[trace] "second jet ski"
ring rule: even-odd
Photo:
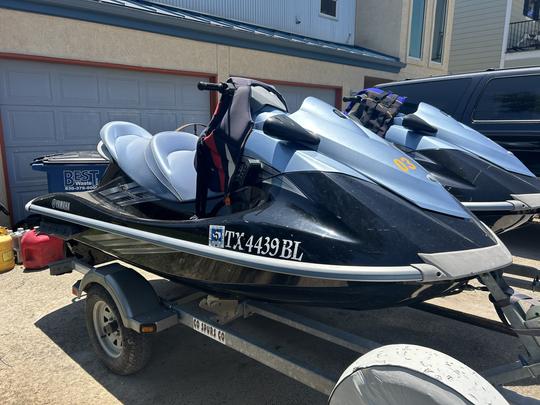
[[[369,88],[361,91],[352,97],[345,97],[345,101],[351,101],[345,112],[358,123],[363,131],[368,130],[376,133],[386,140],[394,144],[429,171],[431,176],[439,182],[477,216],[498,234],[518,227],[528,222],[532,216],[540,211],[540,180],[518,159],[510,152],[475,130],[457,121],[442,111],[426,103],[419,103],[415,112],[406,115],[398,112],[406,98],[377,88]],[[407,172],[407,166],[403,164],[402,169]]]

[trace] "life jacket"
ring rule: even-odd
[[[368,88],[360,91],[356,94],[357,99],[351,102],[345,111],[350,115],[354,115],[360,122],[364,126],[382,137],[384,137],[388,129],[393,123],[394,118],[398,113],[406,98],[393,93],[377,88]]]
[[[233,77],[226,82],[233,85],[233,89],[222,94],[218,105],[208,126],[198,141],[195,160],[195,166],[197,173],[196,211],[198,217],[206,217],[206,205],[208,190],[219,193],[223,193],[225,205],[230,205],[231,184],[237,184],[234,180],[243,152],[244,146],[253,128],[253,123],[251,107],[251,87],[260,86],[273,93],[286,105],[285,101],[273,86],[255,80]]]

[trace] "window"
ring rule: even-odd
[[[499,78],[490,80],[486,86],[478,102],[474,112],[474,120],[512,121],[535,120],[540,121],[540,75],[528,75],[522,76]]]
[[[540,16],[540,0],[525,0],[524,3],[523,11],[523,15],[530,18],[534,20],[538,20]]]
[[[447,4],[447,0],[436,0],[434,23],[433,38],[431,58],[432,61],[441,63],[443,53],[446,24]]]
[[[412,5],[412,10],[410,30],[409,39],[409,56],[421,59],[422,57],[423,35],[424,29],[425,1],[426,0],[413,0]]]
[[[336,17],[337,1],[338,0],[321,0],[320,13],[326,15],[334,17]]]

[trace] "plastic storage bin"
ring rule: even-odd
[[[96,188],[109,162],[101,156],[97,151],[82,151],[80,152],[72,152],[48,155],[34,159],[32,166],[34,170],[47,172],[48,192],[76,192],[92,190]]]

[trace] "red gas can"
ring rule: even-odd
[[[38,232],[34,229],[25,233],[21,241],[21,248],[23,264],[26,269],[39,269],[47,266],[51,263],[60,260],[64,258],[64,241],[56,237]]]

